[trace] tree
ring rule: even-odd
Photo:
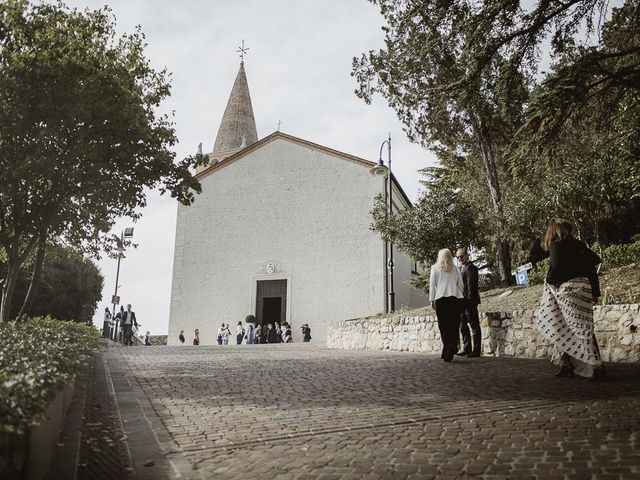
[[[45,316],[49,315],[56,319],[77,321],[83,323],[91,323],[93,315],[101,298],[104,278],[94,263],[75,248],[61,245],[52,245],[47,248],[46,257],[42,264],[43,272],[41,286],[33,296],[32,306],[29,314],[36,316]],[[28,268],[32,267],[37,259],[31,257],[20,271],[16,286],[15,296],[24,299],[31,284]],[[13,318],[20,316],[19,305],[15,303],[9,315]],[[3,273],[6,268],[6,264],[1,264],[0,269]]]
[[[8,0],[0,4],[0,134],[0,244],[7,258],[0,310],[0,319],[7,321],[20,267],[43,239],[62,237],[68,243],[95,254],[102,248],[110,249],[118,239],[108,234],[116,218],[122,216],[137,218],[145,205],[147,189],[159,188],[162,193],[168,192],[182,203],[189,204],[201,188],[189,169],[204,159],[200,156],[189,157],[175,164],[171,148],[176,142],[175,132],[169,117],[155,113],[159,103],[171,93],[167,71],[155,71],[144,56],[144,36],[140,30],[118,38],[115,32],[115,21],[108,9],[81,12],[70,10],[61,3],[30,5],[26,0]]]
[[[478,227],[476,223],[476,213],[457,188],[453,187],[448,179],[450,173],[441,168],[423,170],[423,172],[428,178],[422,182],[426,189],[421,195],[414,207],[402,210],[391,218],[388,214],[388,206],[382,196],[377,196],[372,213],[373,218],[372,229],[379,232],[385,241],[391,241],[415,260],[426,264],[434,261],[440,248],[448,248],[454,250],[458,247],[471,245],[478,236]]]
[[[603,243],[624,241],[640,229],[640,224],[633,204],[640,196],[640,102],[640,2],[634,0],[613,11],[611,17],[602,27],[600,42],[596,45],[567,45],[558,55],[549,74],[533,92],[527,113],[527,121],[516,137],[518,148],[511,161],[511,170],[521,189],[538,192],[528,207],[538,209],[542,201],[548,214],[569,218],[575,223],[581,235],[586,241]],[[617,224],[625,224],[627,216],[635,216],[635,225],[624,234],[615,236],[611,218]]]
[[[373,219],[372,229],[380,233],[384,240],[392,242],[424,267],[434,262],[440,249],[448,248],[454,252],[459,247],[467,247],[472,245],[478,249],[485,246],[477,243],[477,238],[482,238],[482,227],[477,223],[478,211],[466,199],[463,191],[455,185],[453,172],[444,168],[428,168],[421,171],[427,178],[421,182],[425,189],[413,208],[404,209],[390,218],[388,211],[388,206],[382,196],[376,197],[372,213]],[[423,268],[422,272],[412,277],[409,281],[414,287],[428,291],[429,283],[429,268]]]
[[[499,55],[491,56],[480,68],[476,60],[486,52],[493,31],[511,23],[518,2],[500,2],[504,8],[494,11],[496,20],[488,31],[476,13],[475,2],[445,2],[422,0],[395,1],[391,0],[370,0],[378,5],[387,24],[384,28],[386,47],[378,52],[371,51],[359,59],[354,59],[352,75],[356,77],[359,87],[355,93],[369,103],[374,93],[379,93],[386,99],[404,124],[409,138],[429,148],[441,150],[440,158],[457,157],[475,158],[482,162],[489,197],[493,211],[495,250],[499,273],[504,284],[510,281],[510,254],[504,219],[504,203],[500,171],[504,163],[504,153],[516,129],[521,125],[524,102],[528,95],[526,77],[513,75],[505,58]]]

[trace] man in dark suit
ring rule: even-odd
[[[123,344],[131,346],[132,344],[132,330],[133,326],[138,327],[135,313],[131,309],[131,304],[127,304],[127,309],[124,313],[121,321],[122,325],[123,337]]]
[[[463,281],[464,309],[460,318],[460,331],[462,335],[463,343],[463,350],[456,355],[465,355],[471,357],[479,357],[481,354],[481,329],[479,321],[478,306],[480,303],[480,298],[478,284],[478,269],[470,259],[466,248],[458,248],[456,256],[461,265],[461,273]],[[471,339],[471,333],[473,337],[473,346]]]

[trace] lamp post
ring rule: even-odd
[[[113,318],[115,318],[116,312],[116,306],[119,301],[117,293],[118,293],[119,281],[120,262],[124,255],[124,240],[132,238],[134,229],[133,227],[129,227],[124,229],[121,233],[120,242],[117,250],[118,254],[118,259],[115,289],[114,295],[112,299],[113,307]]]
[[[370,171],[374,175],[385,175],[385,201],[388,200],[389,218],[393,213],[393,177],[391,167],[391,134],[387,139],[381,143],[378,164]],[[394,250],[393,242],[385,242],[385,267],[388,273],[385,273],[385,291],[388,291],[388,299],[385,297],[385,308],[386,312],[395,311],[394,271]],[[382,155],[385,144],[387,145],[388,157],[388,169],[384,165]]]

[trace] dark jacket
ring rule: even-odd
[[[582,241],[571,238],[569,239],[556,241],[551,243],[550,248],[550,267],[546,278],[548,283],[558,286],[563,283],[569,280],[580,277],[584,277],[588,278],[592,289],[592,295],[596,298],[600,296],[600,290],[598,277],[596,267],[601,261],[600,257],[592,251]]]
[[[267,330],[266,339],[266,343],[277,343],[277,338],[275,329],[272,328]]]
[[[131,317],[131,324],[133,329],[133,326],[138,327],[138,325],[135,313],[136,312],[130,311]],[[128,311],[126,309],[122,315],[121,324],[124,325],[126,320]]]
[[[311,339],[311,329],[308,327],[304,327],[302,328],[303,340],[305,342],[309,342]]]
[[[477,305],[481,303],[478,285],[478,269],[472,261],[468,261],[465,265],[462,266],[461,273],[463,284],[463,295],[465,300],[469,303]]]

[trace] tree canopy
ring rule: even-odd
[[[34,297],[30,315],[37,316],[49,316],[62,320],[70,320],[83,323],[91,323],[98,304],[102,297],[103,277],[96,265],[75,248],[58,245],[54,245],[47,248],[43,271],[41,285]],[[20,271],[16,286],[15,297],[20,298],[26,297],[30,284],[30,272],[26,270],[33,266],[34,259],[30,257]],[[13,319],[18,315],[20,305],[15,301],[10,315]],[[7,266],[0,263],[0,272],[4,272]]]
[[[420,208],[402,214],[416,216],[411,221],[400,216],[380,224],[374,213],[374,227],[408,249],[418,231],[407,225],[430,224],[441,230],[443,247],[452,243],[447,234],[457,235],[456,244],[481,248],[506,281],[511,257],[518,261],[538,260],[543,254],[538,242],[549,220],[560,215],[574,221],[582,238],[588,241],[625,242],[640,230],[640,171],[638,134],[640,70],[640,0],[627,0],[614,9],[606,0],[572,0],[524,2],[509,0],[497,0],[493,2],[418,0],[372,0],[380,9],[384,20],[385,48],[355,58],[352,73],[359,85],[355,93],[369,103],[376,93],[382,95],[403,122],[410,139],[436,152],[442,170],[451,179],[448,188],[456,194],[438,208],[452,208],[461,202],[472,207],[477,226],[470,238],[454,227],[455,221],[443,224],[438,213]],[[435,195],[432,205],[443,198],[428,189],[425,196]]]
[[[19,268],[37,246],[49,238],[63,237],[65,241],[93,253],[113,245],[118,240],[108,234],[117,217],[139,218],[149,189],[159,188],[162,193],[168,192],[180,202],[189,204],[201,187],[189,170],[202,158],[190,157],[177,162],[172,148],[177,142],[170,117],[158,114],[158,106],[170,93],[169,72],[154,69],[144,55],[145,39],[141,30],[119,37],[115,31],[115,19],[108,9],[79,12],[61,4],[31,4],[24,0],[9,0],[0,4],[0,119],[0,245],[7,257],[7,272],[3,286],[1,318],[7,320]]]

